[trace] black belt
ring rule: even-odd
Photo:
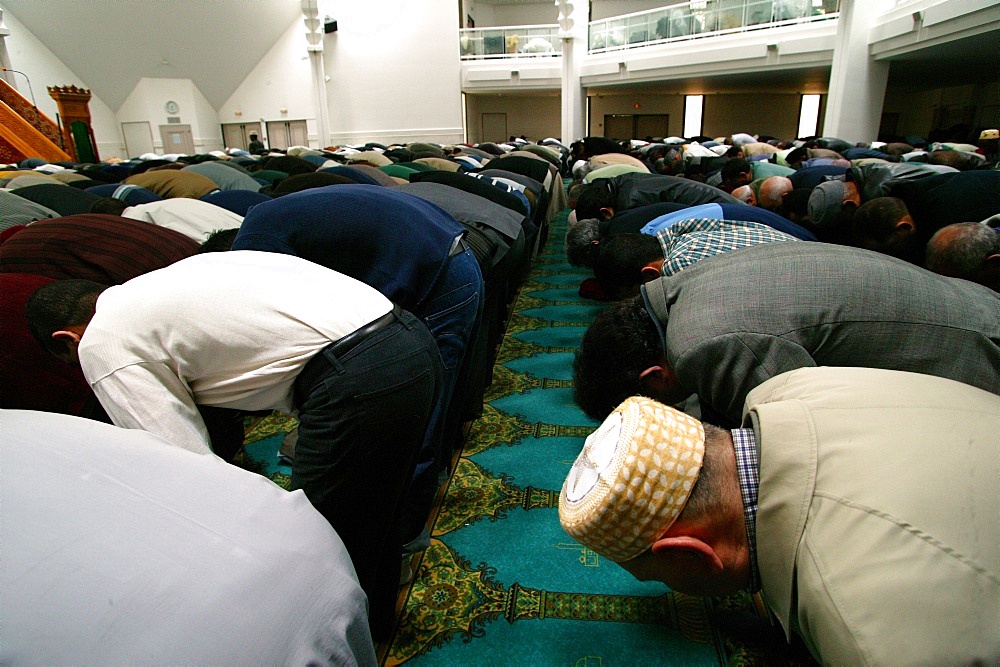
[[[369,337],[398,320],[402,310],[400,306],[394,305],[391,311],[328,345],[310,359],[297,378],[295,383],[296,403],[301,403],[305,394],[311,391],[321,376],[327,372],[331,365],[327,356],[337,357],[345,355]]]
[[[369,336],[391,324],[398,319],[402,309],[396,304],[391,311],[371,322],[339,339],[331,344],[326,349],[329,353],[335,356],[342,356],[362,342]]]

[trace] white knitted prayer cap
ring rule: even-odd
[[[571,469],[560,494],[559,515],[564,530],[581,544],[615,562],[629,561],[649,548],[673,523],[683,510],[700,471],[704,455],[705,432],[702,425],[697,419],[648,398],[635,396],[624,401],[587,440]]]

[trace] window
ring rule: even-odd
[[[684,103],[685,110],[684,117],[683,137],[692,137],[701,135],[702,130],[703,110],[703,95],[686,95]]]
[[[798,137],[804,137],[815,136],[817,131],[819,116],[821,95],[817,94],[805,94],[801,96],[800,114],[798,130]]]

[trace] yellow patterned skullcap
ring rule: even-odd
[[[571,469],[560,494],[559,515],[564,530],[580,543],[612,561],[621,562],[634,558],[651,546],[673,523],[682,512],[701,469],[704,453],[705,433],[702,425],[697,419],[645,397],[631,397],[622,403],[587,440]]]

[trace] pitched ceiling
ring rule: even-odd
[[[220,108],[284,32],[302,18],[301,5],[297,0],[2,0],[3,9],[13,16],[76,74],[88,88],[111,108],[117,110],[142,77],[191,79],[213,107]]]

